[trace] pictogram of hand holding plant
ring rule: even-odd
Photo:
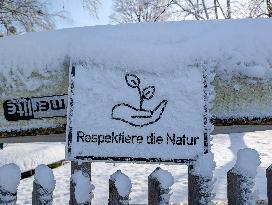
[[[127,74],[125,77],[125,79],[127,83],[128,86],[132,88],[137,88],[139,95],[140,106],[139,107],[140,110],[144,110],[143,108],[143,104],[144,100],[149,100],[154,96],[155,90],[155,86],[149,86],[141,90],[140,85],[140,79],[135,75],[131,74]]]
[[[112,109],[112,119],[119,120],[129,124],[136,127],[141,127],[152,124],[158,121],[161,117],[163,113],[168,101],[166,100],[161,101],[153,110],[149,110],[143,109],[143,104],[144,100],[149,100],[154,97],[155,91],[155,86],[149,86],[141,90],[140,85],[141,82],[139,77],[133,74],[126,74],[125,79],[128,86],[132,88],[136,88],[139,95],[139,108],[136,108],[127,103],[123,103],[115,105]]]

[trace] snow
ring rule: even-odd
[[[157,23],[149,23],[118,25],[112,26],[111,25],[79,28],[67,29],[49,32],[28,33],[24,35],[0,38],[0,51],[1,73],[7,80],[4,86],[8,86],[14,83],[13,76],[9,74],[11,70],[19,78],[29,79],[33,72],[43,75],[47,72],[56,72],[63,69],[62,63],[68,55],[72,62],[88,62],[94,65],[100,65],[101,69],[104,67],[112,67],[112,69],[125,69],[128,71],[140,71],[144,65],[148,64],[149,68],[145,72],[162,71],[166,71],[170,73],[174,70],[169,69],[169,64],[176,65],[181,69],[186,69],[187,65],[192,65],[197,62],[206,62],[208,66],[216,68],[217,74],[224,78],[243,75],[251,77],[272,78],[271,59],[272,46],[270,42],[270,35],[272,28],[272,23],[270,19],[248,19],[244,20],[190,21],[177,22]],[[179,58],[174,57],[176,53],[180,54]],[[157,59],[151,63],[150,58]],[[161,47],[161,51],[156,50]]]
[[[212,152],[199,156],[195,163],[192,171],[191,174],[197,176],[202,180],[200,184],[199,183],[200,193],[203,193],[199,201],[199,204],[203,204],[203,205],[207,204],[212,205],[214,204],[213,201],[215,197],[215,193],[213,191],[216,180],[216,179],[217,178],[213,179],[213,175],[216,164],[214,161],[214,155]]]
[[[66,143],[31,143],[19,144],[13,143],[15,144],[7,144],[7,146],[3,149],[5,150],[0,150],[0,166],[10,163],[14,163],[19,166],[22,172],[25,172],[36,168],[38,165],[43,164],[48,164],[56,162],[64,159],[65,150],[64,149],[64,144]]]
[[[271,57],[272,49],[270,31],[272,23],[270,19],[248,19],[244,20],[193,21],[179,22],[130,24],[111,26],[112,25],[66,29],[56,31],[32,33],[19,36],[4,37],[0,39],[0,57],[1,67],[0,74],[1,100],[13,98],[61,94],[67,93],[68,77],[68,63],[79,63],[98,66],[101,71],[109,67],[113,70],[121,70],[129,72],[164,73],[172,73],[173,69],[180,71],[189,70],[191,66],[199,65],[214,69],[216,73],[217,102],[213,110],[214,117],[224,119],[232,117],[236,118],[247,117],[251,119],[255,117],[271,117],[272,109],[270,105],[271,99],[271,82],[272,72]],[[38,120],[11,122],[6,121],[4,116],[0,116],[1,126],[0,131],[23,130],[40,127],[46,128],[60,126],[65,124],[65,118],[44,119]],[[148,65],[145,69],[142,65]],[[178,52],[179,58],[175,57]]]
[[[110,179],[114,181],[115,185],[115,186],[117,190],[120,195],[120,196],[125,197],[129,195],[131,191],[132,186],[131,181],[128,176],[127,176],[120,171],[122,170],[117,170],[114,174],[110,176]]]
[[[174,183],[174,179],[171,173],[166,170],[160,169],[162,168],[159,168],[155,169],[151,176],[155,178],[160,182],[160,186],[164,189],[169,189]]]
[[[204,73],[205,77],[206,75],[206,81],[207,87],[204,88],[204,98],[206,102],[206,108],[208,111],[204,117],[208,118],[207,119],[206,130],[205,130],[209,136],[214,129],[214,127],[210,120],[212,118],[212,114],[211,114],[213,106],[214,106],[214,101],[216,94],[214,88],[213,82],[215,78],[216,74],[214,70],[210,68],[209,69],[204,66],[203,65]],[[209,146],[208,150],[210,151],[211,145],[210,143]],[[212,138],[209,139],[212,140]]]
[[[261,164],[257,169],[257,175],[255,178],[255,184],[254,189],[259,199],[266,199],[266,168],[272,164],[272,155],[271,151],[272,143],[271,137],[272,135],[272,131],[267,131],[263,132],[255,132],[239,134],[232,134],[228,135],[224,134],[213,135],[213,145],[211,150],[214,154],[214,159],[216,163],[216,168],[214,172],[214,176],[217,180],[215,184],[214,191],[216,194],[215,201],[226,201],[227,195],[226,186],[227,188],[227,172],[235,166],[237,153],[241,148],[251,148],[257,150],[260,156]],[[118,163],[114,164],[104,163],[92,163],[92,184],[95,184],[94,197],[91,204],[98,205],[102,205],[107,204],[108,192],[108,181],[110,176],[117,170],[121,170],[128,175],[132,183],[132,188],[130,196],[131,199],[130,204],[142,204],[147,203],[147,181],[148,177],[155,169],[159,165],[141,164],[142,165],[136,164]],[[187,177],[187,166],[179,165],[160,165],[161,168],[170,171],[174,178],[174,183],[172,187],[172,194],[170,198],[170,203],[185,203],[187,200],[187,188],[188,184]],[[67,164],[59,168],[53,170],[56,182],[56,187],[54,191],[54,205],[64,204],[68,204],[69,198],[70,169],[70,164]],[[18,204],[23,205],[31,205],[31,197],[33,177],[23,180],[21,180],[18,191]],[[23,144],[17,144],[17,157],[23,161],[30,162],[24,157],[26,156],[19,155],[20,149],[27,145]],[[33,144],[33,151],[35,151],[36,144]],[[59,160],[64,158],[64,151],[63,153]],[[61,148],[57,148],[64,150],[64,146],[63,144]],[[4,160],[1,156],[0,161]],[[49,155],[51,151],[46,154]]]
[[[261,164],[260,157],[257,151],[253,149],[248,148],[244,148],[244,149],[239,150],[237,154],[237,160],[235,165],[234,166],[235,171],[238,173],[243,175],[244,176],[248,176],[253,178],[255,177],[257,173],[257,169],[260,164]]]
[[[43,164],[40,164],[35,170],[35,174],[34,178],[37,184],[38,183],[40,185],[50,193],[55,189],[56,180],[55,182],[53,171],[47,166]]]
[[[206,92],[210,92],[210,86],[211,76],[208,81],[203,79],[203,72],[211,73],[200,67],[193,67],[183,70],[178,70],[180,65],[168,63],[168,67],[169,71],[160,70],[149,73],[150,63],[156,63],[156,58],[141,64],[141,71],[129,73],[120,66],[118,62],[115,62],[109,67],[104,66],[102,75],[100,65],[75,65],[75,75],[71,76],[70,93],[68,100],[68,111],[69,115],[67,124],[72,135],[70,140],[68,140],[67,147],[67,159],[73,159],[73,157],[83,157],[90,156],[97,160],[98,157],[123,157],[123,159],[132,158],[138,158],[137,162],[144,161],[143,159],[155,158],[167,163],[182,159],[194,159],[198,155],[203,154],[205,149],[209,149],[204,146],[204,133],[208,132],[204,117],[209,121],[209,115],[205,112],[207,97],[203,92],[204,88],[203,81],[206,81]],[[134,74],[135,78],[139,78],[140,85],[137,85],[141,92],[150,86],[155,86],[153,99],[143,101],[141,110],[139,95],[138,91],[127,84],[126,76],[130,74]],[[151,117],[146,117],[132,118],[142,112],[152,113]],[[172,58],[179,58],[182,54],[172,54]],[[157,48],[158,55],[162,52],[162,48]],[[108,61],[108,56],[104,55],[104,61]],[[71,134],[66,131],[67,137]],[[114,71],[112,67],[118,67]],[[116,111],[118,114],[114,115]]]
[[[20,169],[16,164],[12,163],[11,164],[7,164],[0,167],[0,186],[2,191],[6,191],[11,193],[15,193],[17,190],[21,177],[21,173]]]
[[[260,65],[252,65],[254,66],[249,66],[242,69],[241,70],[241,74],[244,74],[245,76],[258,78],[263,79],[264,79],[267,77],[265,76],[267,71],[266,67],[264,67]]]
[[[192,174],[196,176],[201,176],[205,177],[212,178],[214,169],[215,169],[216,165],[216,163],[214,161],[214,154],[211,152],[208,153],[203,155],[199,157],[194,165],[194,170],[193,168]]]
[[[167,204],[169,204],[170,198],[170,196],[173,194],[169,191],[171,191],[171,187],[174,183],[174,179],[171,173],[166,170],[164,170],[159,167],[158,167],[151,173],[151,177],[156,179],[159,181],[161,189],[160,201],[160,205]]]
[[[237,158],[236,162],[234,166],[234,172],[237,172],[238,174],[243,176],[241,180],[240,188],[243,190],[242,193],[242,197],[243,201],[245,204],[254,205],[256,200],[256,199],[260,198],[255,194],[259,192],[257,191],[253,192],[253,188],[255,184],[255,177],[257,174],[257,169],[258,167],[261,163],[259,155],[257,151],[253,149],[247,148],[243,148],[245,149],[240,149],[237,154]]]
[[[73,181],[74,184],[75,182],[75,198],[78,204],[83,204],[87,202],[90,202],[93,197],[92,191],[94,188],[94,186],[92,185],[89,177],[85,175],[83,175],[82,171],[76,171],[71,177]]]

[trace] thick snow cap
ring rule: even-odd
[[[91,183],[90,178],[87,176],[83,175],[82,171],[77,171],[72,175],[72,179],[75,184],[75,197],[78,204],[83,204],[90,201],[93,197],[92,191],[94,188],[94,187]]]
[[[211,178],[213,176],[213,172],[215,168],[216,164],[214,160],[214,154],[211,152],[208,153],[203,155],[198,158],[194,166],[194,168],[192,174],[198,176],[207,177]]]
[[[11,70],[18,75],[30,76],[33,71],[43,74],[47,71],[57,71],[63,69],[62,63],[67,55],[74,62],[78,61],[92,63],[101,65],[101,68],[113,65],[128,69],[141,70],[141,63],[146,64],[150,58],[156,59],[156,63],[150,64],[149,72],[162,70],[170,72],[168,64],[170,63],[178,65],[180,69],[186,69],[190,65],[200,62],[206,62],[208,65],[217,69],[217,73],[224,77],[236,75],[241,75],[260,78],[272,78],[272,46],[271,42],[272,22],[270,19],[248,19],[246,20],[233,20],[191,21],[159,23],[146,23],[119,25],[111,26],[112,25],[67,29],[49,32],[43,32],[31,33],[19,36],[4,37],[0,39],[0,53],[1,73],[8,77]],[[180,53],[179,59],[174,57],[176,53]],[[159,53],[156,47],[163,47]],[[104,60],[107,55],[107,61]]]
[[[111,175],[110,179],[114,181],[115,183],[116,188],[119,194],[123,197],[124,197],[128,196],[131,191],[132,186],[131,181],[128,176],[127,176],[120,171],[122,170],[118,170],[113,174]]]
[[[251,177],[255,177],[257,173],[257,169],[258,167],[261,163],[259,154],[256,150],[248,148],[243,148],[245,149],[240,149],[237,154],[237,158],[236,163],[234,167],[235,171],[236,171],[240,174]]]
[[[0,186],[2,190],[7,191],[13,193],[17,192],[17,189],[20,182],[21,177],[21,173],[20,169],[16,164],[12,163],[11,164],[7,164],[0,167]]]
[[[160,186],[164,189],[167,189],[171,187],[174,183],[174,179],[171,173],[166,170],[164,170],[159,167],[157,168],[156,168],[154,172],[152,172],[151,176],[155,178],[160,182]]]
[[[39,165],[35,170],[35,175],[34,177],[36,182],[42,186],[45,189],[50,192],[52,192],[54,190],[56,182],[54,178],[54,175],[52,170],[47,166],[43,164],[41,165]]]

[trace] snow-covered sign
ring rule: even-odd
[[[142,162],[187,163],[208,151],[209,138],[207,125],[208,121],[207,92],[209,86],[207,82],[204,68],[200,66],[192,67],[172,72],[149,72],[143,68],[139,70],[117,68],[102,68],[97,65],[75,65],[70,68],[70,81],[68,105],[67,150],[67,159],[87,159],[93,161],[125,161]],[[169,63],[169,67],[174,70],[174,64]]]

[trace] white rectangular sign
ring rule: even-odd
[[[193,67],[185,69],[181,72],[160,74],[145,72],[139,72],[127,71],[123,69],[103,69],[95,64],[90,66],[87,65],[83,66],[80,65],[74,66],[70,69],[70,79],[67,134],[67,159],[80,159],[94,161],[123,161],[144,162],[177,163],[187,164],[198,156],[208,151],[207,118],[207,109],[205,92],[206,82],[203,74],[203,70],[199,67]]]

